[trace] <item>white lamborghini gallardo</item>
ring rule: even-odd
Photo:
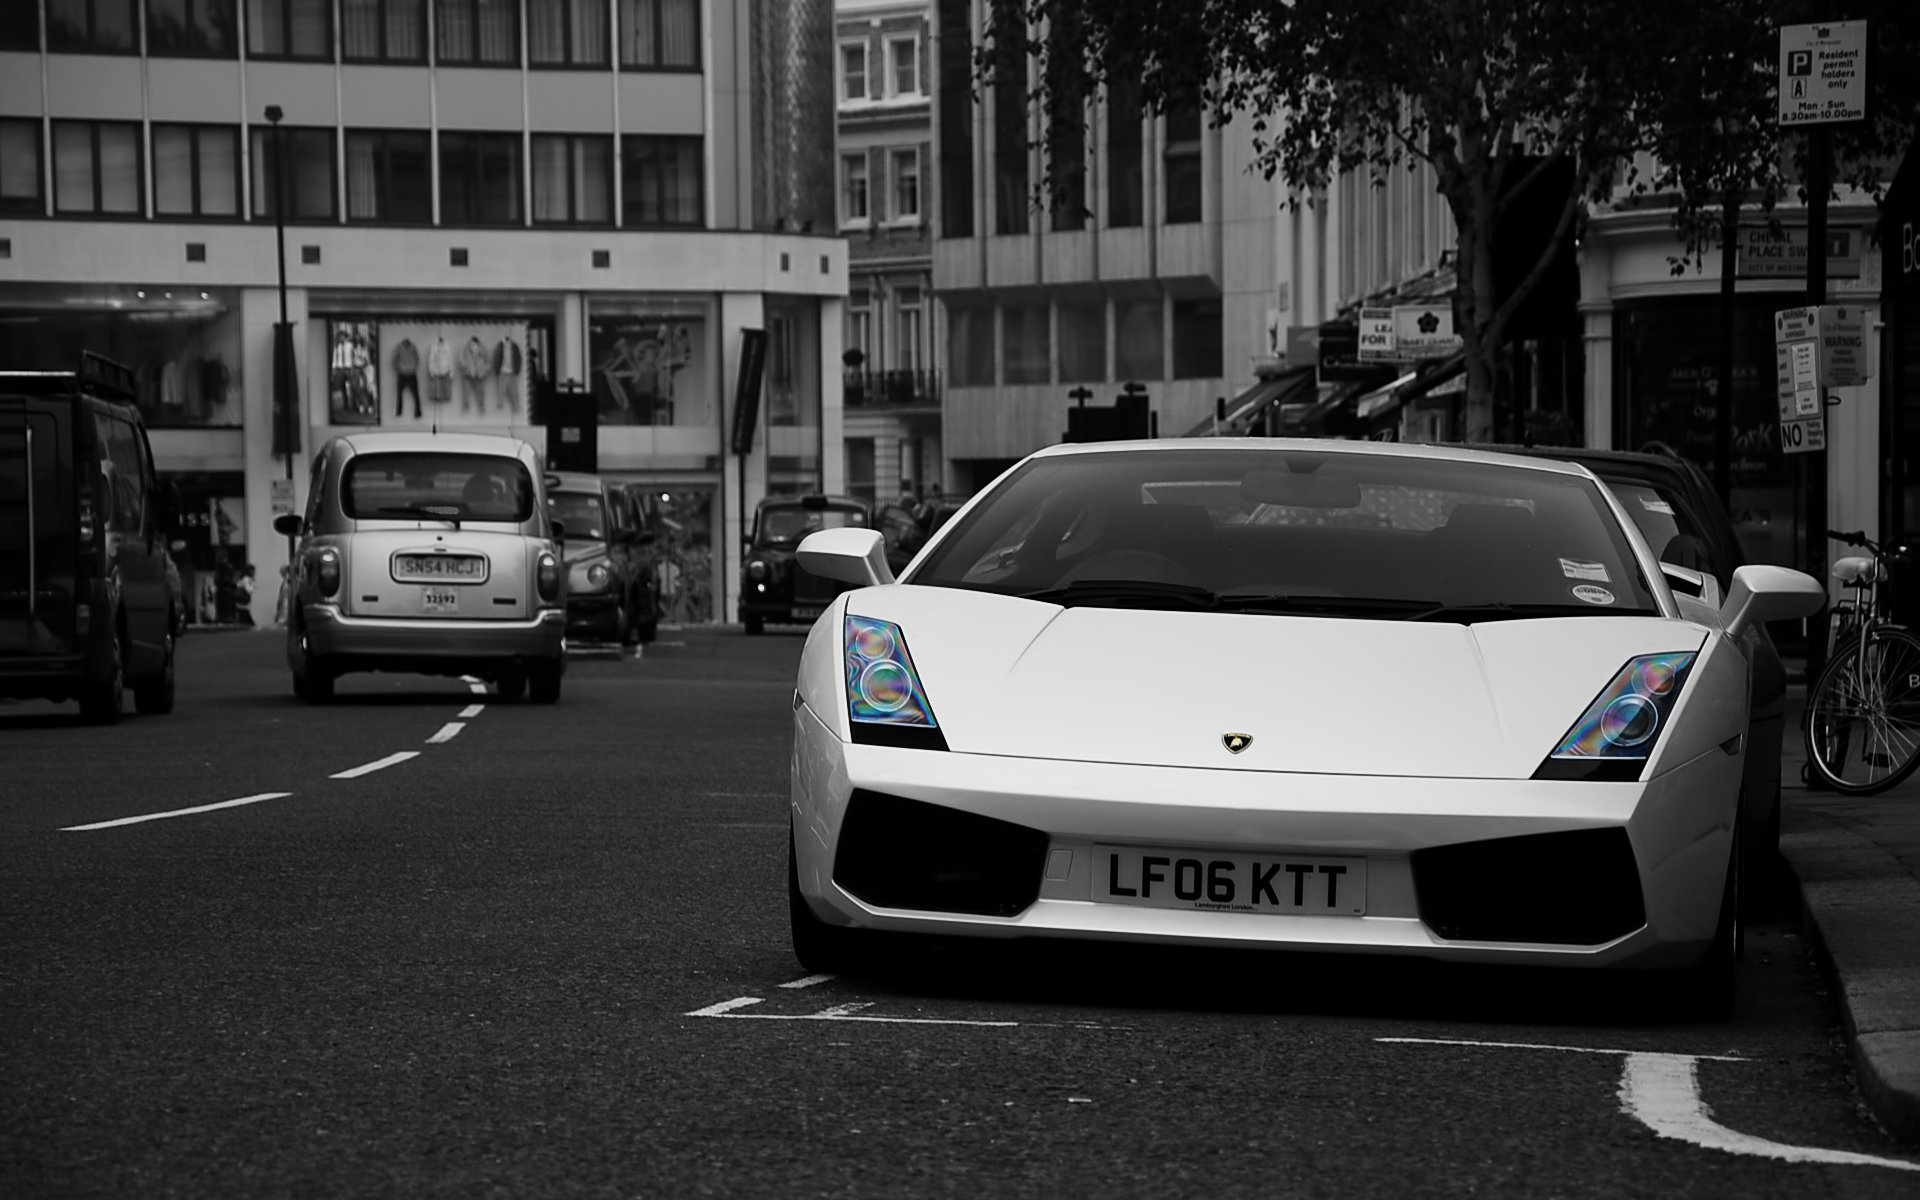
[[[797,551],[806,570],[854,584],[810,630],[793,699],[791,918],[795,952],[809,969],[858,969],[877,930],[985,937],[1055,937],[1411,955],[1464,961],[1670,968],[1690,1005],[1728,1009],[1739,942],[1740,791],[1747,747],[1749,666],[1738,634],[1752,623],[1803,617],[1823,603],[1818,582],[1785,567],[1742,566],[1724,599],[1712,577],[1658,562],[1615,497],[1583,466],[1454,449],[1264,438],[1050,447],[1012,467],[945,525],[895,582],[878,531],[847,528],[812,534]]]

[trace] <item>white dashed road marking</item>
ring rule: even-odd
[[[289,792],[267,792],[221,802],[64,828],[60,831],[89,831],[117,827],[241,806],[291,796]]]
[[[331,779],[353,779],[399,764],[418,756],[420,751],[401,751],[384,757],[331,775]]]
[[[815,974],[778,985],[782,989],[802,989],[830,981],[835,977],[830,974]]]
[[[832,1021],[891,1024],[957,1026],[1003,1028],[1018,1027],[1020,1023],[1015,1021],[990,1021],[935,1018],[908,1018],[855,1015],[861,1010],[872,1006],[872,1002],[857,1002],[831,1006],[816,1013],[800,1014],[755,1013],[734,1011],[764,1002],[760,997],[737,998],[687,1013],[688,1017],[710,1017],[728,1019],[786,1021]]]
[[[461,680],[469,685],[470,691],[476,694],[486,694],[486,685],[476,677],[468,675],[462,675]]]
[[[459,721],[455,721],[444,724],[441,729],[427,739],[427,744],[442,744],[450,741],[455,737],[465,728],[465,724]]]
[[[1552,1045],[1413,1038],[1377,1038],[1379,1042],[1539,1050],[1620,1055],[1625,1060],[1618,1094],[1621,1110],[1653,1131],[1656,1135],[1723,1152],[1800,1163],[1876,1166],[1896,1170],[1920,1172],[1920,1163],[1843,1151],[1789,1145],[1743,1134],[1715,1122],[1699,1090],[1697,1066],[1700,1061],[1751,1061],[1733,1056],[1696,1055]]]

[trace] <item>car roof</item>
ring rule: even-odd
[[[467,433],[381,430],[339,434],[336,439],[351,448],[355,453],[425,451],[495,455],[516,458],[533,449],[523,438],[503,433]]]
[[[768,496],[759,501],[759,507],[780,506],[801,506],[809,503],[824,506],[837,506],[864,509],[868,507],[867,502],[851,497],[816,494],[804,495]]]
[[[592,492],[609,491],[611,486],[600,476],[586,472],[562,471],[564,472],[548,472],[549,491]]]
[[[1591,477],[1591,473],[1582,465],[1549,458],[1477,448],[1434,444],[1358,441],[1317,438],[1246,438],[1192,438],[1057,444],[1035,451],[1032,458],[1163,450],[1202,453],[1230,450],[1307,451],[1326,454],[1389,457],[1480,463]]]

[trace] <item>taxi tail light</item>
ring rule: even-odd
[[[97,522],[94,495],[91,488],[82,487],[79,494],[78,507],[78,535],[82,550],[91,549],[97,530]]]
[[[538,594],[542,601],[552,602],[558,599],[560,584],[560,574],[558,561],[552,553],[543,551],[539,556],[536,573],[536,582]]]
[[[332,597],[338,593],[341,582],[340,560],[337,551],[329,548],[319,552],[316,574],[317,587],[323,597]]]

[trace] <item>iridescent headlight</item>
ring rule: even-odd
[[[1640,656],[1625,664],[1608,687],[1589,706],[1551,754],[1552,759],[1647,759],[1676,701],[1695,656],[1692,652]]]
[[[850,721],[860,723],[931,729],[938,727],[898,626],[886,621],[850,615],[845,618],[845,666]]]

